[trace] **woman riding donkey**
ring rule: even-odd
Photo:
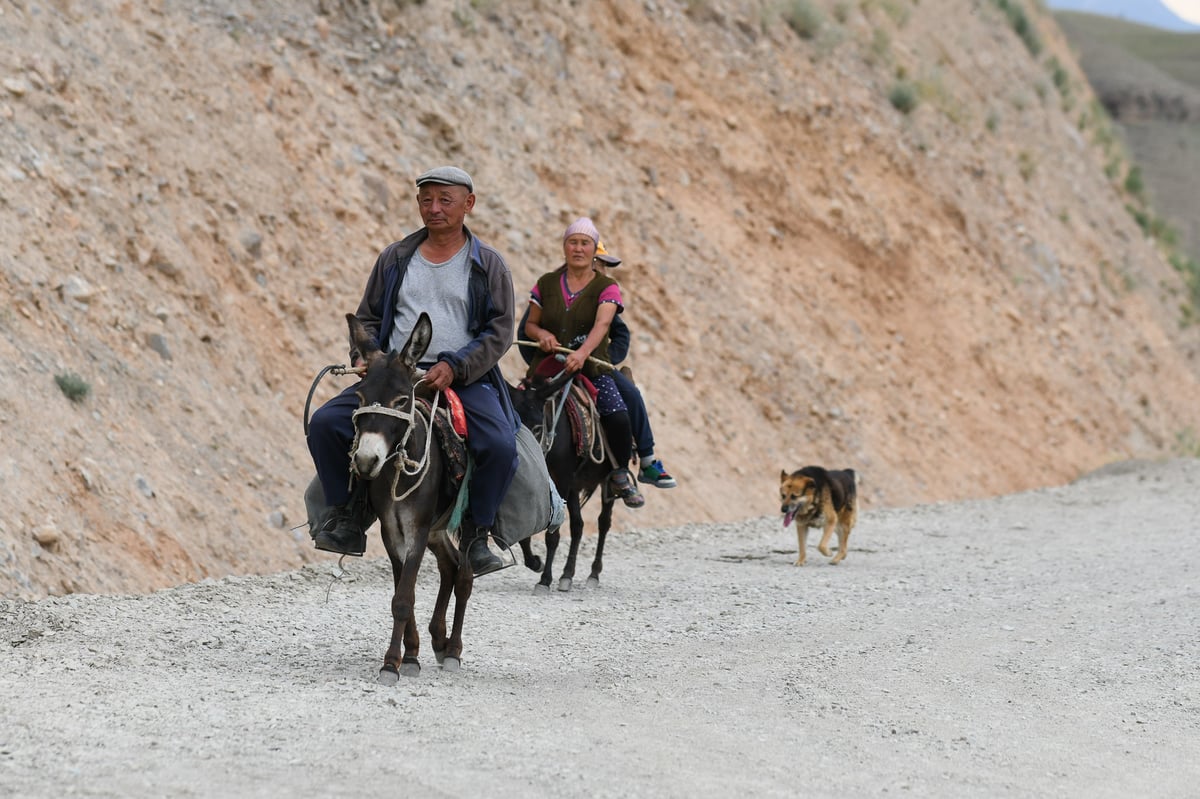
[[[607,362],[610,324],[623,307],[619,285],[611,278],[598,274],[592,267],[600,236],[591,219],[580,217],[567,228],[563,237],[564,265],[539,277],[532,291],[528,320],[525,325],[526,336],[537,343],[540,351],[534,355],[528,374],[532,378],[544,360],[562,346],[572,350],[566,357],[563,367],[569,373],[581,372],[592,381],[597,391],[596,406],[616,468],[608,476],[609,491],[631,508],[642,507],[644,500],[632,475],[626,467],[632,456],[633,437],[628,410],[609,370],[602,371],[591,358]]]
[[[633,435],[635,448],[639,463],[639,483],[652,485],[661,489],[674,488],[677,484],[675,478],[667,471],[661,459],[656,453],[655,442],[644,398],[631,377],[619,369],[611,373],[621,397],[626,404]],[[610,361],[615,367],[627,358],[632,334],[623,319],[623,313],[619,313],[612,318],[609,330],[608,355]],[[598,241],[592,267],[602,276],[608,276],[608,269],[620,265],[623,261],[606,249],[603,241]],[[527,364],[532,363],[535,352],[531,347],[521,347],[521,354]],[[524,331],[529,317],[529,305],[518,325],[519,330]]]

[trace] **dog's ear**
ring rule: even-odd
[[[785,470],[781,470],[780,481],[782,482],[786,480],[788,476],[788,474]]]

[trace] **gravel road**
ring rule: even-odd
[[[1068,486],[985,500],[863,512],[845,563],[833,568],[812,546],[807,567],[793,568],[795,537],[774,515],[739,523],[635,531],[611,535],[602,586],[534,596],[535,575],[519,567],[479,580],[469,610],[462,671],[443,674],[428,654],[421,675],[387,688],[374,682],[389,630],[390,575],[384,560],[359,561],[331,588],[332,561],[293,572],[204,582],[144,596],[74,595],[35,602],[0,601],[0,797],[455,796],[484,792],[490,797],[863,796],[1196,796],[1200,785],[1200,461],[1115,464]],[[417,594],[423,628],[432,604],[434,570],[430,559]]]

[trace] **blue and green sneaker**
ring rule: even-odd
[[[639,476],[639,482],[645,483],[663,489],[676,487],[677,483],[675,479],[668,473],[663,465],[661,460],[656,459],[649,464],[642,467]]]

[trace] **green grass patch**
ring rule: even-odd
[[[1132,166],[1126,175],[1124,186],[1125,191],[1129,194],[1139,198],[1143,196],[1145,187],[1140,167],[1136,166]]]
[[[881,10],[899,27],[903,27],[909,20],[911,13],[907,3],[902,0],[861,0],[860,7],[865,15],[871,16],[875,10]],[[913,1],[913,5],[918,4]]]
[[[915,85],[905,80],[898,80],[892,86],[887,97],[895,109],[906,115],[916,109],[920,101],[919,93]]]
[[[916,84],[917,93],[922,102],[928,102],[941,111],[952,122],[960,126],[966,124],[969,120],[969,112],[966,106],[956,98],[946,86],[940,70],[935,69],[927,74],[920,80]]]
[[[809,0],[787,0],[781,9],[781,15],[786,24],[799,36],[803,39],[810,40],[816,38],[824,25],[824,18],[819,9]]]
[[[1064,111],[1070,111],[1074,104],[1074,97],[1071,84],[1070,74],[1057,58],[1053,56],[1047,62],[1053,84],[1060,94]]]
[[[1043,46],[1042,42],[1035,26],[1026,12],[1024,5],[1018,0],[993,0],[994,4],[1004,13],[1011,27],[1025,45],[1030,53],[1037,57],[1042,52]]]
[[[1167,221],[1148,210],[1127,203],[1126,208],[1146,236],[1154,239],[1169,249],[1174,249],[1178,244],[1178,233]]]
[[[1189,426],[1176,433],[1175,452],[1179,456],[1195,458],[1200,457],[1200,438],[1194,428]]]
[[[1181,308],[1183,325],[1189,326],[1200,321],[1200,262],[1179,252],[1174,252],[1169,257],[1169,262],[1180,274],[1183,279],[1187,292],[1186,298]]]
[[[1149,235],[1151,218],[1149,213],[1128,203],[1125,207],[1135,221],[1142,230],[1144,234]]]
[[[1065,96],[1069,95],[1071,90],[1070,74],[1056,57],[1052,56],[1047,63],[1054,84],[1061,94]]]
[[[64,372],[55,376],[55,382],[65,396],[73,402],[82,402],[89,394],[91,390],[90,384],[75,372]]]
[[[869,50],[870,54],[868,58],[872,63],[885,64],[889,63],[891,59],[892,49],[892,39],[890,34],[884,27],[878,27],[873,30],[871,42]]]
[[[1021,176],[1026,182],[1030,181],[1036,173],[1037,166],[1037,162],[1033,154],[1025,150],[1018,152],[1018,169]]]
[[[1118,147],[1118,141],[1111,118],[1104,106],[1097,100],[1092,100],[1086,113],[1093,133],[1092,139],[1095,144],[1101,148],[1106,155],[1111,155],[1114,148]]]

